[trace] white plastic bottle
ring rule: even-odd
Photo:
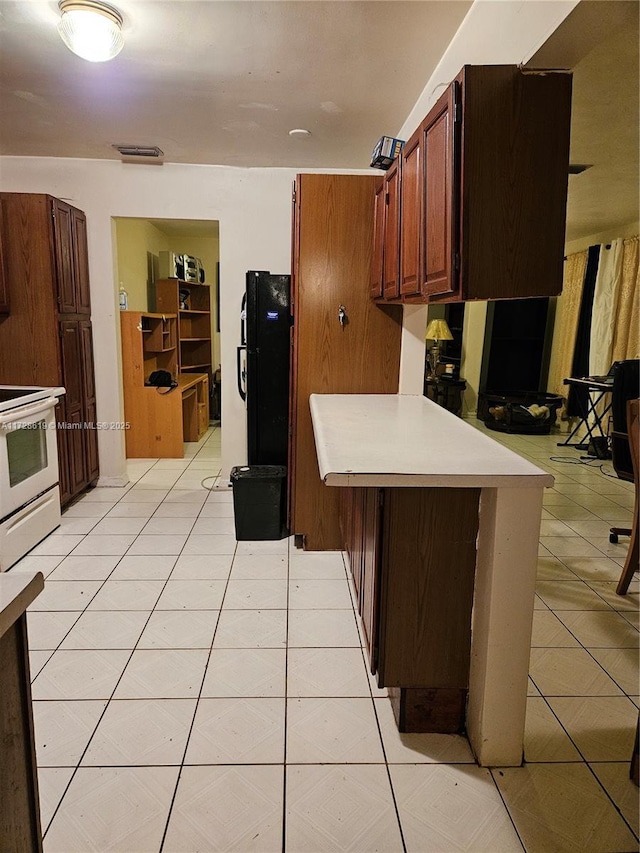
[[[128,310],[128,296],[127,292],[124,287],[122,282],[120,282],[119,293],[119,306],[120,310],[124,311]]]

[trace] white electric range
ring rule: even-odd
[[[7,570],[59,525],[61,516],[58,482],[58,462],[55,412],[56,400],[66,392],[63,387],[48,387],[0,385],[0,571]]]

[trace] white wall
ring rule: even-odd
[[[0,157],[0,191],[48,193],[68,201],[85,212],[87,219],[98,421],[119,422],[123,420],[120,347],[115,217],[218,220],[220,224],[220,297],[222,384],[222,466],[225,477],[232,466],[246,463],[246,411],[236,389],[236,347],[240,342],[239,310],[247,270],[258,268],[282,274],[290,273],[291,191],[295,173],[330,170],[256,169],[168,164],[148,166],[109,161],[56,158]],[[124,433],[102,430],[98,434],[101,476],[99,485],[117,485],[126,482]],[[354,173],[358,170],[335,170],[331,173]]]
[[[0,187],[1,191],[47,193],[66,200],[84,211],[87,217],[94,343],[97,384],[97,420],[114,423],[123,420],[120,371],[119,314],[117,303],[117,276],[112,217],[124,217],[220,220],[221,271],[221,312],[223,455],[223,470],[246,461],[246,413],[236,390],[235,348],[239,341],[239,309],[247,269],[268,269],[282,274],[290,272],[290,226],[291,186],[296,170],[270,169],[237,169],[225,167],[175,165],[151,166],[123,164],[117,161],[93,161],[56,158],[22,158],[0,157]],[[101,473],[100,484],[113,485],[126,481],[123,432],[103,431],[98,432]]]

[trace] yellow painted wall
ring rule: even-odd
[[[149,299],[149,292],[151,277],[149,254],[157,256],[160,250],[170,250],[170,239],[154,225],[144,219],[124,218],[116,218],[117,258],[117,276],[118,286],[122,283],[128,295],[128,309],[136,311],[150,311],[154,308]]]
[[[566,243],[565,248],[565,255],[572,254],[586,249],[590,246],[605,243],[618,238],[627,238],[638,235],[640,228],[640,222],[633,222],[626,225],[614,228],[607,231],[585,237]]]
[[[166,232],[160,227],[144,219],[130,218],[115,218],[116,229],[118,289],[121,281],[128,295],[128,309],[138,311],[155,311],[154,283],[158,267],[158,256],[160,251],[171,251],[181,254],[188,254],[200,258],[205,269],[206,281],[211,287],[212,361],[214,370],[220,363],[220,335],[217,331],[216,308],[216,265],[219,258],[219,239],[215,237],[189,237],[172,235],[170,231]]]

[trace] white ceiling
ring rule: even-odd
[[[0,96],[3,114],[0,132],[0,154],[118,159],[112,144],[158,145],[165,153],[165,162],[252,166],[367,168],[376,139],[400,128],[472,2],[449,2],[321,2],[189,0],[114,0],[124,19],[125,46],[115,61],[91,64],[70,53],[57,34],[58,4],[49,0],[1,0]],[[288,130],[305,127],[313,134],[307,139],[291,139]]]
[[[0,0],[0,155],[119,159],[113,144],[158,145],[165,153],[165,162],[244,166],[283,166],[299,168],[367,168],[375,140],[400,128],[472,3],[465,0],[231,0],[112,0],[124,16],[125,48],[112,63],[90,64],[69,53],[57,34],[57,0]],[[638,219],[638,3],[634,0],[583,0],[529,64],[535,67],[573,68],[574,78],[571,160],[594,165],[586,173],[569,178],[568,241]],[[313,134],[307,140],[289,138],[289,129],[304,126]]]
[[[616,234],[616,228],[638,221],[640,176],[639,165],[639,31],[639,4],[634,0],[583,0],[529,63],[532,67],[573,68],[572,119],[570,157],[571,163],[590,165],[588,170],[576,175],[570,175],[567,212],[567,242],[606,232]]]

